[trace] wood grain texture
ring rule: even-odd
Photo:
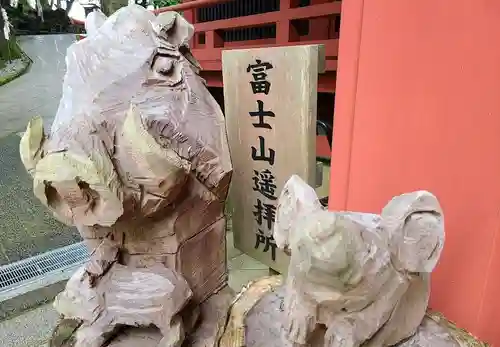
[[[90,252],[90,261],[74,275],[56,301],[56,309],[68,319],[81,321],[73,340],[76,347],[133,346],[151,343],[163,347],[179,347],[185,340],[198,341],[191,345],[212,346],[217,339],[218,319],[226,313],[231,295],[227,292],[226,227],[224,208],[231,178],[232,166],[222,111],[198,74],[200,68],[186,45],[193,33],[193,26],[177,13],[164,13],[156,18],[144,8],[132,5],[118,11],[100,27],[89,33],[89,38],[71,46],[68,55],[68,66],[61,105],[50,133],[45,135],[40,118],[31,122],[21,142],[20,150],[24,165],[33,176],[35,194],[60,220],[77,227]],[[157,327],[159,334],[144,330],[120,330],[124,327]]]
[[[254,191],[254,177],[267,169],[274,177],[275,190],[278,195],[285,183],[292,174],[297,174],[314,186],[316,152],[315,148],[317,95],[318,74],[322,68],[324,60],[323,46],[315,45],[305,45],[290,47],[223,51],[223,67],[225,110],[230,148],[233,160],[234,170],[231,196],[236,247],[272,268],[281,272],[286,271],[289,259],[284,253],[277,251],[274,261],[272,255],[272,245],[264,252],[265,243],[256,246],[258,227],[255,220],[254,207],[260,198],[263,204],[276,205],[276,201],[263,197],[258,191]],[[260,93],[254,94],[251,83],[256,81],[249,66],[256,64],[258,60],[273,67],[265,70],[266,80],[270,85],[268,93]],[[261,140],[268,157],[270,148],[275,151],[274,163],[252,160],[252,146],[260,153]],[[258,110],[261,101],[263,110],[273,112],[275,117],[265,117],[270,127],[266,128],[253,126],[259,121],[259,117],[248,114]],[[272,234],[272,226],[260,228],[267,241]]]
[[[286,313],[283,308],[286,291],[283,285],[283,279],[278,276],[262,278],[251,283],[239,293],[230,310],[228,322],[218,347],[265,347],[269,346],[284,347],[297,347],[283,338],[285,331],[283,324]],[[460,329],[441,315],[435,312],[428,311],[417,331],[412,337],[395,345],[397,347],[488,347],[485,343],[479,341],[468,333]],[[315,347],[325,346],[323,338],[324,330],[320,329],[306,346]]]
[[[454,329],[438,320],[426,316],[430,291],[430,275],[437,263],[444,245],[444,233],[443,212],[436,197],[429,192],[420,191],[399,195],[390,200],[379,215],[366,213],[329,211],[321,205],[313,188],[294,174],[287,182],[279,198],[277,223],[274,234],[278,246],[289,254],[291,259],[286,280],[277,277],[265,278],[249,285],[237,298],[231,309],[225,333],[220,343],[224,347],[304,346],[361,347],[415,346],[422,347],[456,347],[463,346]]]

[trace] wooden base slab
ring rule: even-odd
[[[284,333],[283,322],[285,317],[284,306],[284,287],[282,287],[282,278],[277,276],[263,278],[251,283],[240,292],[231,306],[226,327],[220,341],[219,347],[292,347],[292,344],[281,338]],[[429,312],[413,337],[398,344],[397,347],[487,347],[488,345],[479,341],[465,331],[458,328],[438,313]],[[323,339],[324,331],[318,331],[310,342],[309,347],[324,347]]]
[[[200,311],[202,319],[193,333],[191,333],[182,346],[189,347],[216,347],[225,325],[227,318],[227,314],[234,297],[234,293],[229,287],[225,287],[201,304]],[[159,330],[155,328],[124,328],[106,346],[111,347],[157,347],[163,337]],[[75,336],[81,323],[74,320],[69,320],[63,319],[54,330],[53,335],[49,343],[49,347],[74,347],[76,341]]]

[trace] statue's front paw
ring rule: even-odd
[[[346,327],[339,323],[338,325],[334,325],[327,329],[325,336],[324,343],[324,347],[357,347],[360,345],[356,343],[354,336],[354,331]]]
[[[325,342],[324,346],[327,347],[354,347],[355,345],[353,340],[351,336],[345,336],[336,335],[332,336],[325,336]]]
[[[113,331],[113,327],[109,327],[109,329],[105,329],[97,323],[96,325],[82,325],[77,332],[75,346],[73,347],[99,347],[103,346],[106,341],[106,337],[109,333]]]
[[[185,337],[185,333],[183,325],[182,320],[179,316],[173,318],[169,328],[165,329],[161,329],[163,337],[158,346],[159,347],[181,347],[184,341]]]
[[[289,323],[288,328],[286,332],[286,339],[291,342],[295,344],[302,345],[306,344],[309,336],[314,330],[316,326],[316,321],[314,317],[310,316],[301,317],[300,318],[292,317],[289,319]]]

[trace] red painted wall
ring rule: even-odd
[[[500,0],[426,0],[412,1],[390,0],[351,0],[343,2],[332,158],[330,208],[377,212],[394,195],[418,189],[426,189],[438,195],[445,213],[447,238],[440,264],[433,275],[431,307],[441,311],[461,326],[496,346],[500,346],[500,333],[497,316],[500,312],[500,244],[498,240],[500,224],[500,45]]]

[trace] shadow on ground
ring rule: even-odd
[[[0,139],[0,266],[60,247],[80,241],[80,237],[76,229],[68,227],[58,222],[52,215],[33,195],[31,178],[25,170],[19,156],[19,146],[20,138],[16,133]]]

